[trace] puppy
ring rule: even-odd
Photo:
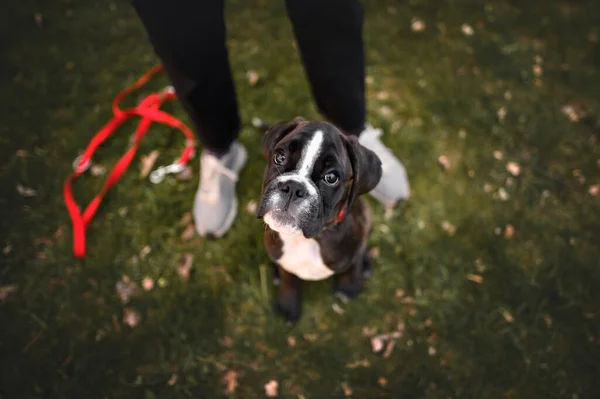
[[[261,150],[267,161],[257,216],[265,221],[265,244],[270,259],[275,263],[275,277],[281,281],[275,306],[276,310],[291,322],[297,321],[301,313],[300,280],[322,280],[335,275],[335,293],[343,299],[353,298],[362,290],[363,280],[370,273],[371,263],[366,246],[371,227],[370,210],[358,196],[371,190],[378,184],[382,173],[380,160],[373,152],[360,145],[355,137],[346,137],[333,125],[323,122],[309,122],[297,117],[291,122],[274,125],[266,131]]]

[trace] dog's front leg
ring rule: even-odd
[[[363,287],[363,269],[362,258],[360,258],[360,262],[356,262],[347,270],[336,276],[335,283],[335,291],[334,295],[344,302],[348,302],[349,300],[354,298],[359,294]]]
[[[288,272],[280,266],[277,267],[279,273],[280,285],[278,294],[275,305],[276,311],[284,317],[288,321],[294,323],[299,319],[301,311],[301,294],[300,287],[301,283],[298,277]]]

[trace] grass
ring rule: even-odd
[[[22,0],[3,12],[2,35],[0,146],[0,226],[2,299],[0,303],[0,398],[264,398],[266,383],[276,380],[281,398],[592,398],[600,395],[600,254],[599,149],[600,7],[592,1],[479,2],[465,1],[366,1],[369,122],[386,129],[385,141],[406,164],[414,190],[411,200],[389,216],[375,203],[376,228],[370,242],[378,254],[374,276],[359,299],[347,305],[334,304],[329,281],[307,285],[302,320],[291,330],[271,313],[274,288],[265,282],[267,258],[262,243],[262,226],[245,207],[259,198],[263,161],[258,151],[261,135],[248,122],[255,116],[274,121],[300,116],[318,119],[282,3],[277,1],[229,1],[227,5],[231,58],[245,126],[239,139],[250,149],[250,161],[239,183],[240,216],[224,240],[181,239],[186,226],[178,223],[191,207],[198,167],[194,161],[192,181],[170,176],[159,186],[139,177],[139,158],[158,148],[160,165],[178,156],[184,136],[164,127],[152,128],[131,168],[107,197],[89,230],[88,253],[84,261],[72,257],[71,226],[60,194],[74,158],[110,116],[110,100],[157,61],[131,8],[125,1],[41,2]],[[100,150],[93,162],[109,169],[127,147],[132,124]],[[104,177],[87,175],[76,183],[75,196],[84,205],[98,191]],[[125,277],[138,286],[138,294],[122,304],[115,286]],[[184,279],[176,269],[185,253],[193,256],[191,275]],[[370,344],[373,335],[396,332],[377,354]],[[123,320],[132,311],[141,318],[133,328]],[[36,196],[21,196],[16,186],[36,189]],[[261,80],[253,87],[245,75],[256,70]],[[188,121],[176,103],[166,109]],[[151,291],[141,289],[144,277],[156,283]],[[506,168],[511,161],[520,167],[516,177]],[[163,76],[151,87],[155,89],[167,83]]]

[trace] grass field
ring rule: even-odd
[[[600,58],[600,4],[592,1],[365,1],[370,123],[385,129],[384,140],[407,165],[413,188],[412,199],[390,214],[372,201],[376,226],[370,241],[377,259],[373,276],[361,297],[347,305],[334,302],[330,280],[306,285],[303,318],[291,329],[272,314],[273,288],[262,241],[262,225],[247,208],[259,199],[263,162],[259,152],[261,133],[249,124],[255,115],[269,121],[286,120],[298,115],[318,120],[282,1],[227,1],[229,44],[244,125],[240,138],[250,151],[250,162],[240,178],[240,215],[229,235],[214,242],[189,235],[189,217],[199,169],[194,159],[191,179],[171,176],[157,186],[140,177],[141,159],[158,149],[157,165],[171,162],[180,153],[184,140],[180,133],[158,125],[147,135],[130,170],[109,194],[89,229],[87,257],[79,261],[72,256],[72,228],[62,200],[62,182],[71,172],[72,161],[111,115],[112,97],[158,62],[130,5],[124,1],[23,0],[5,7],[1,17],[0,110],[0,398],[261,398],[276,389],[280,398],[600,398]],[[94,172],[76,181],[75,196],[82,205],[88,203],[104,181],[105,174],[128,147],[133,123],[116,134],[94,157]],[[188,122],[180,106],[174,102],[165,108]],[[161,76],[148,89],[157,89],[169,83]]]

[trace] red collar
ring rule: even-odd
[[[346,214],[346,205],[343,205],[340,210],[336,218],[336,223],[340,223],[345,218]]]

